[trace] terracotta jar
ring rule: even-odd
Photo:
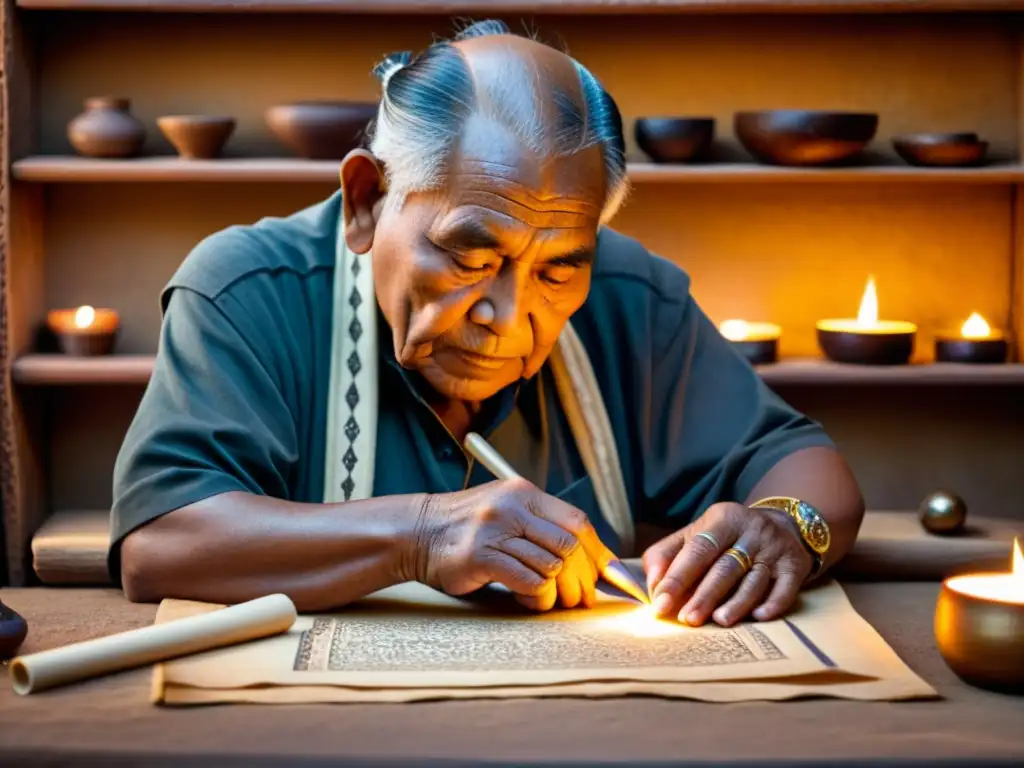
[[[143,124],[130,114],[130,100],[116,97],[99,97],[85,100],[85,111],[76,117],[68,124],[67,133],[69,141],[79,154],[90,157],[105,158],[124,158],[136,155],[144,143],[146,132]]]

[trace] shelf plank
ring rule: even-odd
[[[774,386],[834,386],[838,385],[925,386],[991,386],[1024,385],[1024,364],[976,365],[942,363],[899,366],[861,366],[840,364],[814,359],[783,361],[777,364],[758,366],[757,370],[768,384]],[[95,357],[73,357],[57,354],[32,354],[16,359],[13,368],[13,380],[24,385],[53,385],[144,384],[148,382],[155,357],[148,355],[114,355]]]
[[[84,385],[107,384],[144,384],[149,381],[155,357],[151,355],[116,355],[89,357],[72,357],[60,354],[30,354],[14,361],[12,375],[15,382],[28,385]]]
[[[1024,10],[1024,0],[15,0],[18,7],[29,9],[111,11],[314,13],[441,15],[474,13],[502,14],[513,13],[576,15],[668,14],[788,14],[994,12]]]
[[[13,162],[13,174],[18,180],[42,183],[128,182],[251,182],[337,183],[339,162],[281,158],[260,158],[201,160],[186,160],[171,156],[149,157],[124,160],[112,160],[53,155],[29,157]],[[789,168],[755,164],[660,165],[649,163],[629,163],[629,178],[636,183],[888,183],[1009,184],[1024,182],[1024,164],[997,164],[976,168],[920,168],[901,165],[811,169]]]

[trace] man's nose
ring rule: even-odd
[[[525,314],[526,292],[525,270],[519,265],[507,264],[492,281],[487,292],[473,308],[470,316],[473,321],[485,326],[498,336],[513,336]]]

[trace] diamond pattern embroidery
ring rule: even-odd
[[[360,433],[360,428],[353,416],[350,416],[345,425],[344,432],[350,443],[353,443]]]
[[[347,360],[348,367],[353,377],[357,376],[362,367],[360,359],[357,353],[354,350]]]
[[[350,409],[350,414],[344,426],[344,433],[350,445],[341,459],[347,474],[341,485],[345,500],[350,500],[355,487],[352,472],[359,460],[354,448],[354,443],[360,433],[360,426],[355,418],[354,411],[360,400],[359,392],[356,380],[363,367],[358,353],[354,348],[346,362],[353,379],[345,395],[345,399]],[[354,344],[358,343],[363,331],[360,321],[354,316],[348,328],[348,333]],[[354,285],[347,301],[355,312],[362,303],[362,296]],[[351,272],[356,278],[361,270],[360,260],[357,255],[352,261]]]
[[[343,456],[343,463],[348,471],[351,472],[357,462],[357,457],[351,445]]]

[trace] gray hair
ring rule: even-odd
[[[607,190],[600,219],[604,225],[616,214],[628,192],[622,120],[616,104],[592,73],[571,57],[578,77],[583,104],[576,97],[557,87],[545,94],[530,93],[517,86],[489,88],[477,93],[466,57],[448,41],[436,42],[415,58],[409,51],[390,55],[373,70],[383,86],[379,112],[368,134],[370,151],[383,163],[389,187],[389,205],[399,205],[408,193],[436,188],[444,183],[448,159],[459,138],[464,122],[475,110],[499,121],[530,149],[566,156],[599,144],[603,156]],[[480,21],[461,31],[451,42],[484,36],[510,34],[508,27],[500,21]],[[554,105],[554,119],[544,117],[543,101]],[[536,79],[532,73],[523,71],[529,82]],[[507,83],[524,81],[508,77]]]

